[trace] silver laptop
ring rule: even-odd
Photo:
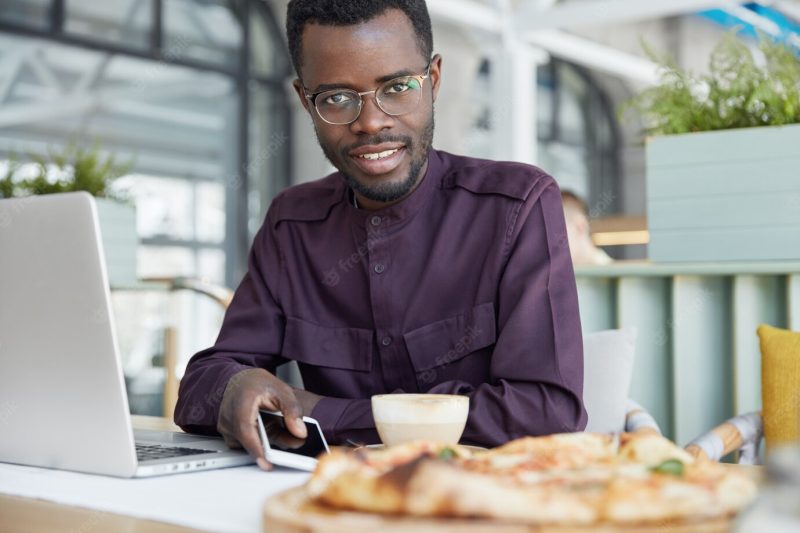
[[[0,200],[0,461],[5,462],[125,477],[158,475],[248,464],[254,462],[246,453],[228,449],[221,439],[168,432],[133,430],[116,339],[103,252],[94,199],[83,192],[27,198]]]

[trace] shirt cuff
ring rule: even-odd
[[[175,411],[174,418],[175,423],[181,427],[194,429],[205,428],[204,433],[217,434],[216,430],[222,398],[231,378],[240,372],[254,367],[235,363],[222,367],[211,388],[204,390],[183,391],[183,398],[179,392],[178,406]]]
[[[338,424],[341,417],[353,400],[328,397],[324,397],[317,402],[312,410],[311,417],[318,421],[325,437],[328,441],[335,442]]]
[[[349,440],[360,443],[370,443],[376,441],[377,435],[372,415],[370,399],[344,399],[328,397],[323,397],[312,410],[311,417],[317,420],[327,440],[332,443],[345,443]]]

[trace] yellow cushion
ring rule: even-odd
[[[764,325],[758,328],[762,358],[762,397],[764,432],[768,448],[785,443],[795,443],[800,441],[800,333]]]

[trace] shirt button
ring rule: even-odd
[[[380,216],[373,216],[371,219],[371,223],[373,226],[377,226],[381,224],[382,220]]]
[[[378,274],[384,273],[385,267],[383,264],[379,263],[374,266],[374,272]]]
[[[391,345],[392,341],[391,337],[385,337],[381,340],[381,344],[385,347],[389,347],[387,346]]]

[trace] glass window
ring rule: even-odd
[[[239,7],[241,2],[229,2],[225,0],[165,0],[163,22],[165,55],[173,58],[192,59],[232,68],[238,68],[240,55],[239,51],[242,45],[242,30],[233,9]]]
[[[250,238],[262,224],[270,201],[280,190],[290,184],[289,171],[286,158],[281,157],[289,142],[288,109],[281,94],[260,83],[252,82],[250,93],[250,140],[249,157],[250,187],[251,195],[249,199],[251,217],[249,223]]]
[[[127,176],[120,181],[119,188],[124,189],[135,202],[137,207],[137,228],[139,236],[143,238],[163,238],[173,240],[192,240],[194,236],[193,215],[193,195],[192,184],[185,180],[139,175]]]
[[[493,104],[490,83],[490,62],[484,59],[481,63],[474,85],[473,93],[475,97],[473,126],[467,134],[464,141],[465,152],[475,157],[492,158],[492,132],[494,127],[492,110]]]
[[[70,143],[98,143],[101,157],[114,156],[117,162],[130,165],[129,174],[115,181],[115,190],[127,193],[136,206],[139,238],[137,265],[139,277],[200,277],[212,283],[235,287],[240,281],[249,243],[239,232],[246,222],[252,233],[257,229],[273,196],[288,183],[288,108],[283,83],[288,73],[286,51],[271,12],[261,0],[162,0],[162,50],[153,49],[153,0],[65,0],[63,34],[87,47],[64,44],[62,34],[50,32],[50,0],[1,0],[0,21],[15,28],[14,33],[0,33],[0,93],[0,172],[5,173],[12,158],[25,172],[25,162],[36,156],[59,153]],[[220,306],[206,297],[181,293],[174,296],[137,286],[114,291],[116,317],[126,374],[133,374],[128,394],[136,398],[151,375],[163,380],[163,369],[156,368],[163,352],[163,328],[177,326],[183,365],[192,353],[213,343],[222,314]],[[237,69],[246,44],[252,44],[250,72],[259,74],[241,90]],[[247,5],[253,39],[244,44],[240,10]],[[240,143],[247,144],[251,156],[242,163]],[[247,124],[242,124],[240,112],[249,107]]]
[[[226,221],[225,204],[225,186],[220,183],[198,183],[195,188],[195,216],[194,227],[196,232],[195,237],[198,241],[209,243],[223,243],[225,236]]]
[[[559,86],[557,90],[559,99],[558,118],[559,140],[580,145],[586,143],[587,137],[587,115],[586,111],[588,106],[587,95],[587,84],[572,68],[562,67],[558,69]]]
[[[194,277],[196,273],[195,254],[191,249],[179,246],[162,246],[140,245],[138,249],[137,260],[138,258],[137,271],[140,278],[187,277]]]
[[[199,278],[203,279],[215,284],[224,284],[225,274],[225,254],[223,250],[217,249],[206,248],[199,251],[197,257],[197,274]]]
[[[89,0],[65,0],[65,11],[64,32],[71,34],[78,35],[129,47],[146,48],[149,44],[152,15],[152,0],[104,0],[100,2]]]
[[[161,330],[168,319],[170,299],[170,294],[163,291],[154,291],[130,290],[112,292],[112,306],[116,323],[125,326],[117,329],[117,339],[121,355],[124,373],[128,375],[135,375],[152,366],[152,360],[154,356],[161,353],[163,349],[163,339],[161,335]]]
[[[273,76],[275,72],[289,72],[291,68],[282,33],[276,26],[272,18],[264,16],[253,16],[251,11],[250,24],[250,38],[251,72],[258,76]],[[263,4],[258,2],[251,5],[251,9],[261,12],[269,8]]]
[[[590,106],[590,121],[594,126],[591,132],[594,146],[599,150],[609,151],[613,151],[617,149],[617,134],[614,128],[614,123],[608,119],[606,115],[613,106],[604,95],[596,94]]]
[[[187,363],[194,353],[213,345],[218,335],[224,314],[224,309],[217,303],[206,296],[186,291],[172,294],[182,311],[178,324],[180,331],[186,333],[180,337],[179,355],[176,371],[178,378],[182,377]],[[172,322],[176,322],[173,315]]]
[[[44,29],[49,26],[50,6],[51,0],[3,0],[0,10],[0,21],[8,23],[21,25],[34,28]]]
[[[586,71],[563,61],[553,60],[537,69],[537,104],[535,109],[538,140],[538,165],[557,178],[562,189],[569,189],[586,199],[590,206],[601,206],[593,211],[593,217],[616,213],[620,195],[618,190],[621,185],[619,143],[616,120],[608,100],[598,85],[594,84]],[[493,158],[492,133],[499,125],[492,121],[491,69],[488,61],[483,61],[475,82],[478,99],[476,118],[466,140],[467,153],[474,156]]]
[[[589,171],[586,160],[586,147],[555,141],[544,144],[540,144],[539,155],[539,165],[556,178],[561,188],[570,190],[584,198],[589,198]]]
[[[555,96],[555,82],[554,75],[555,69],[552,63],[542,66],[537,69],[537,85],[536,106],[534,110],[537,122],[537,135],[540,140],[545,140],[552,139],[556,133],[554,130]]]

